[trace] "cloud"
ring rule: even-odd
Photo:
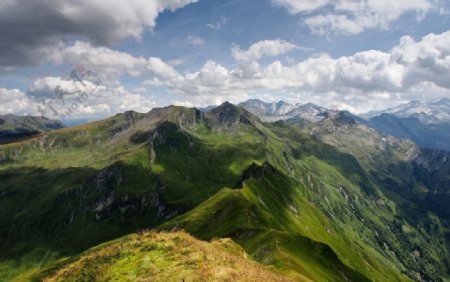
[[[267,65],[262,65],[254,61],[246,64],[238,64],[235,68],[229,69],[210,59],[200,70],[183,74],[174,75],[172,79],[158,81],[158,87],[165,86],[170,93],[181,96],[189,97],[190,101],[196,101],[200,103],[229,100],[237,102],[256,93],[267,92],[276,93],[286,99],[309,99],[330,106],[343,108],[357,112],[388,105],[388,104],[426,96],[428,98],[450,95],[450,84],[448,80],[450,73],[450,31],[438,35],[430,34],[418,41],[408,36],[402,38],[397,46],[388,52],[370,50],[356,53],[350,56],[333,58],[326,54],[320,54],[294,64],[285,65],[277,60]]]
[[[282,40],[278,39],[276,40],[265,40],[257,42],[251,45],[248,50],[241,50],[239,46],[234,46],[231,50],[233,58],[238,61],[256,61],[264,57],[269,57],[278,56],[299,48],[298,46],[289,42]]]
[[[203,45],[205,42],[206,41],[202,38],[194,35],[189,35],[186,39],[189,44],[196,46]]]
[[[142,89],[128,90],[121,85],[114,87],[105,87],[101,86],[94,89],[89,81],[84,81],[84,86],[79,82],[68,80],[58,77],[45,77],[35,81],[28,91],[25,93],[17,89],[8,89],[0,88],[0,114],[6,114],[11,113],[21,115],[44,115],[53,119],[57,119],[62,121],[80,118],[104,116],[112,115],[116,113],[131,110],[142,112],[147,112],[157,105],[157,101],[150,95],[146,95],[146,91]],[[58,96],[54,90],[58,87],[64,95]]]
[[[304,23],[310,28],[312,32],[319,34],[326,34],[331,32],[347,34],[356,34],[368,29],[378,28],[379,29],[388,29],[392,23],[399,19],[404,15],[408,13],[415,13],[418,20],[422,19],[433,7],[433,0],[400,0],[396,1],[384,0],[371,0],[367,1],[355,0],[337,0],[333,1],[329,0],[304,1],[292,0],[271,0],[276,4],[284,7],[292,14],[307,14],[303,19]]]
[[[406,87],[411,87],[415,85],[417,81],[426,81],[431,82],[436,85],[443,88],[450,89],[450,30],[442,34],[430,34],[424,37],[421,41],[417,42],[411,37],[407,36],[402,37],[399,45],[394,48],[391,52],[391,59],[401,65],[406,66],[403,79],[403,85]]]
[[[84,0],[75,1],[65,0],[10,0],[0,2],[0,33],[2,37],[0,44],[0,66],[17,66],[39,64],[41,58],[52,54],[56,48],[60,47],[70,38],[76,37],[91,41],[95,44],[108,46],[124,39],[129,38],[140,39],[144,31],[155,27],[158,14],[165,10],[173,11],[197,0],[156,0],[152,1],[140,0],[131,0],[127,1],[113,0],[96,1]]]
[[[80,93],[84,93],[91,94],[100,88],[104,88],[104,86],[95,84],[91,81],[86,79],[86,80],[79,81],[68,78],[66,79],[59,77],[44,77],[36,80],[33,83],[28,89],[27,94],[35,97],[39,99],[43,100],[47,98],[53,98],[57,95],[59,99],[69,98],[76,95]]]
[[[73,45],[61,48],[55,51],[48,59],[51,63],[58,64],[81,65],[94,72],[100,79],[106,83],[114,84],[118,84],[120,76],[127,75],[138,77],[145,75],[154,77],[160,79],[168,79],[178,75],[175,69],[169,64],[163,61],[159,58],[153,57],[145,58],[141,56],[133,56],[125,52],[118,51],[105,47],[98,47],[86,42],[77,41]]]
[[[17,89],[10,89],[0,88],[0,114],[14,114],[25,115],[36,110],[36,103],[33,98],[28,96],[23,92]]]
[[[88,43],[78,42],[71,46],[58,50],[51,58],[56,63],[72,64],[72,62],[81,62],[100,75],[109,79],[113,82],[93,92],[86,101],[77,109],[77,113],[91,115],[107,115],[130,109],[147,111],[155,105],[174,103],[201,106],[220,103],[226,101],[239,102],[248,98],[264,95],[294,102],[315,102],[329,107],[345,109],[358,112],[383,108],[391,104],[419,98],[429,99],[450,95],[450,30],[441,34],[430,34],[418,40],[408,36],[402,37],[398,45],[386,52],[374,50],[361,51],[349,56],[334,58],[326,54],[317,54],[305,60],[284,64],[278,60],[265,64],[255,60],[268,53],[259,51],[252,55],[248,55],[252,60],[237,63],[235,67],[226,67],[213,60],[209,60],[199,69],[182,73],[168,63],[157,57],[144,58],[103,47],[94,46]],[[22,112],[51,96],[58,85],[68,92],[85,89],[77,82],[69,81],[56,77],[47,77],[36,80],[26,94],[16,90],[2,89],[0,93],[1,102],[0,112]],[[119,83],[121,75],[131,75],[143,82],[139,87],[133,90],[127,90]],[[158,102],[152,98],[151,93],[159,93]],[[66,96],[69,102],[78,96]]]
[[[228,18],[223,16],[219,18],[221,19],[220,20],[214,23],[208,23],[206,26],[211,29],[214,30],[219,30],[223,28],[228,22]]]
[[[109,116],[114,114],[131,110],[139,112],[147,112],[157,105],[156,100],[151,96],[145,95],[137,91],[129,90],[122,86],[119,86],[114,88],[106,88],[95,91],[92,95],[84,96],[87,98],[81,101],[83,103],[78,103],[78,107],[70,117],[66,117],[66,119],[72,119],[89,116]],[[67,106],[65,107],[59,107],[58,112],[60,115],[67,111]],[[66,105],[70,106],[71,102]],[[77,101],[75,99],[72,104]],[[57,117],[61,119],[61,116]]]
[[[285,7],[291,14],[296,14],[306,12],[310,12],[318,9],[327,5],[331,3],[331,1],[329,0],[272,0],[273,3],[277,5]]]

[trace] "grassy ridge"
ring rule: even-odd
[[[294,281],[289,278],[280,274],[249,259],[245,253],[239,246],[229,239],[219,239],[208,243],[197,240],[183,232],[167,233],[146,232],[136,235],[131,235],[85,252],[75,261],[65,266],[54,274],[44,277],[43,281],[49,282],[56,281],[182,281]]]
[[[164,229],[179,228],[184,229],[203,239],[231,236],[259,261],[277,266],[288,272],[294,271],[312,279],[334,281],[338,281],[342,275],[352,280],[367,281],[366,275],[372,279],[381,280],[397,278],[399,280],[407,279],[380,260],[376,252],[369,252],[369,248],[352,247],[347,244],[350,240],[333,227],[333,223],[328,219],[311,203],[298,196],[302,193],[302,188],[291,180],[272,168],[267,163],[261,167],[263,176],[248,179],[242,189],[223,189],[213,197],[193,210],[162,226]],[[349,267],[347,263],[365,274],[360,274]],[[342,258],[337,255],[333,249],[338,251]],[[367,263],[368,267],[362,263]]]

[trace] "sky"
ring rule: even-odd
[[[174,105],[202,107],[228,101],[236,103],[252,98],[258,98],[269,102],[283,100],[294,104],[312,102],[329,108],[348,110],[357,114],[389,107],[416,99],[429,100],[450,96],[450,3],[446,0],[167,0],[78,0],[5,0],[0,2],[0,114],[43,115],[66,122],[73,120],[94,120],[129,110],[147,112],[154,107]]]

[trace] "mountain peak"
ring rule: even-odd
[[[289,112],[293,110],[296,107],[284,101],[273,102],[271,103],[266,102],[256,99],[250,99],[246,101],[239,104],[239,106],[245,109],[251,113],[259,117],[264,120],[268,120],[286,115]]]
[[[147,114],[147,117],[154,117],[159,118],[164,117],[168,121],[176,124],[183,125],[192,125],[202,120],[204,115],[201,111],[196,108],[191,108],[180,106],[174,106],[172,105],[167,107],[155,109],[151,111]]]
[[[271,121],[291,119],[292,118],[299,119],[297,118],[304,119],[310,121],[316,122],[321,120],[326,116],[323,113],[330,110],[313,103],[309,103],[303,104],[298,103],[294,105],[281,100],[277,102],[268,103],[257,99],[251,99],[246,101],[239,104],[239,105],[253,114],[261,118],[262,120],[271,122]]]
[[[244,109],[237,106],[229,102],[224,102],[224,103],[208,112],[207,115],[211,120],[214,124],[218,124],[223,125],[227,127],[232,127],[238,124],[251,124],[257,119],[248,112]]]
[[[267,104],[267,103],[259,99],[254,98],[250,98],[252,99],[249,99],[241,103],[260,103]]]
[[[211,110],[211,112],[218,113],[216,114],[225,113],[236,113],[240,114],[240,110],[238,107],[231,103],[227,101],[225,102]]]
[[[352,125],[356,124],[356,122],[352,116],[351,115],[351,114],[345,111],[339,111],[333,118],[334,122],[338,125]]]

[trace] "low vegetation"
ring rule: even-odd
[[[183,232],[164,233],[150,232],[130,235],[87,251],[73,262],[69,263],[54,273],[44,278],[44,282],[69,281],[79,282],[86,281],[293,281],[293,280],[276,272],[273,268],[266,267],[251,260],[242,248],[229,239],[219,239],[208,242],[200,241]]]

